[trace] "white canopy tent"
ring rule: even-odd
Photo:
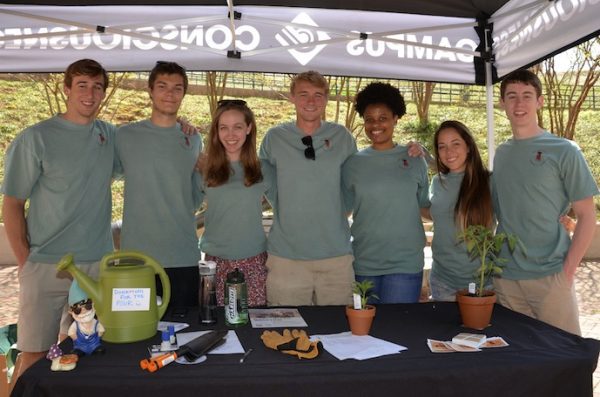
[[[190,70],[247,71],[292,73],[314,68],[324,74],[448,82],[486,85],[488,93],[488,147],[493,158],[493,84],[512,70],[533,64],[600,33],[600,0],[413,0],[409,1],[363,0],[306,0],[299,6],[288,0],[179,0],[174,4],[164,0],[146,0],[143,5],[134,0],[29,1],[25,2],[6,0],[0,5],[0,72],[62,72],[68,63],[84,57],[96,59],[111,71],[133,71],[148,70],[160,59],[178,62]]]

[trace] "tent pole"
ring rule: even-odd
[[[490,61],[486,61],[485,65],[486,83],[486,102],[487,124],[487,136],[488,158],[488,168],[493,171],[493,163],[495,152],[495,142],[494,119],[494,96],[492,80],[492,66]]]

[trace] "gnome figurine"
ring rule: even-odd
[[[75,279],[71,285],[68,301],[69,307],[69,312],[72,316],[74,320],[68,331],[68,335],[73,341],[73,353],[79,356],[89,355],[97,353],[103,353],[104,349],[101,343],[101,337],[104,333],[105,329],[99,321],[95,318],[95,311],[93,302],[83,290],[79,286]]]

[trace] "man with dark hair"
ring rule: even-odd
[[[179,75],[182,79],[182,84],[184,95],[187,93],[188,83],[188,78],[185,69],[181,66],[175,62],[157,61],[155,67],[151,70],[148,81],[148,85],[150,90],[154,89],[154,86],[157,80],[160,75]]]
[[[190,136],[183,133],[177,121],[177,114],[187,89],[186,70],[175,62],[157,62],[150,74],[148,91],[152,102],[152,111],[150,119],[124,125],[118,129],[116,142],[117,156],[125,183],[123,221],[121,236],[121,248],[139,250],[148,254],[164,267],[171,281],[171,300],[169,306],[175,309],[198,305],[198,285],[199,279],[197,263],[200,258],[194,213],[199,204],[194,192],[196,174],[194,170],[196,160],[202,148],[202,143],[199,135]]]
[[[82,59],[70,65],[65,73],[63,90],[66,96],[66,112],[52,117],[26,129],[17,136],[7,151],[5,159],[5,176],[2,188],[4,198],[2,211],[8,238],[19,265],[19,311],[18,342],[22,355],[21,373],[41,357],[56,340],[59,333],[61,315],[66,306],[71,279],[65,272],[57,273],[55,265],[65,253],[72,252],[79,268],[95,277],[98,270],[97,262],[113,249],[110,224],[111,214],[111,195],[110,186],[113,168],[115,127],[95,118],[104,97],[108,83],[107,73],[97,61]],[[25,205],[28,200],[30,204],[26,215]]]
[[[538,125],[537,111],[543,107],[542,84],[534,73],[524,69],[512,72],[503,79],[500,90],[500,105],[505,111],[511,125],[513,137],[498,147],[494,163],[493,183],[494,203],[498,221],[498,232],[510,233],[519,237],[527,251],[515,250],[512,254],[505,246],[501,254],[507,261],[501,278],[495,278],[494,284],[500,303],[512,309],[576,334],[580,334],[578,310],[574,286],[574,276],[580,262],[592,239],[596,221],[593,197],[600,192],[577,143],[553,135]],[[568,211],[571,206],[578,220],[572,241],[558,219]]]

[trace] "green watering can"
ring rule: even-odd
[[[171,292],[169,279],[163,268],[155,260],[140,252],[134,251],[120,251],[105,255],[101,261],[99,271],[99,281],[95,281],[80,270],[75,266],[72,253],[65,255],[57,265],[57,270],[65,270],[69,272],[93,301],[96,312],[100,321],[106,329],[102,339],[108,342],[119,343],[135,342],[153,337],[156,333],[158,322],[165,312],[169,303]],[[159,275],[163,288],[162,303],[157,306],[155,273]]]

